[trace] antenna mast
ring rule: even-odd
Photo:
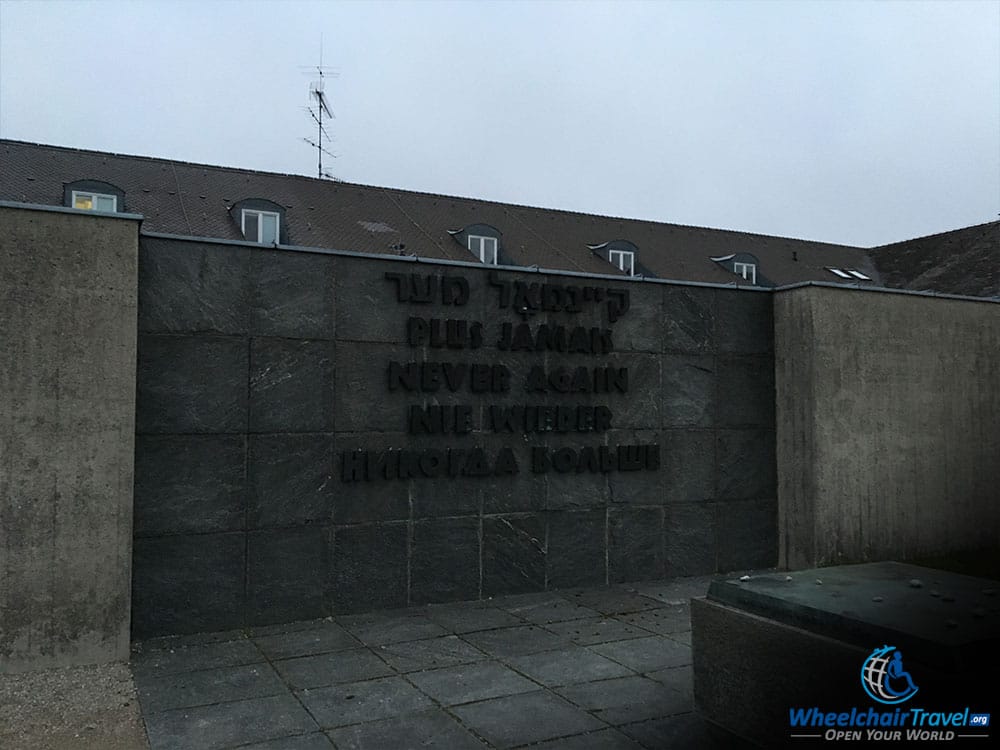
[[[317,124],[317,137],[315,141],[308,138],[302,139],[316,149],[318,160],[317,174],[319,179],[326,178],[333,179],[333,175],[323,170],[323,153],[335,159],[335,155],[323,146],[324,136],[328,141],[332,139],[323,124],[324,116],[331,119],[335,117],[329,103],[329,98],[325,92],[325,76],[337,77],[337,72],[322,65],[323,47],[321,35],[319,66],[306,66],[306,70],[310,72],[315,71],[317,78],[310,85],[310,99],[316,99],[316,106],[314,110],[312,106],[306,108],[309,113]]]

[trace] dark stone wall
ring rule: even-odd
[[[502,280],[628,289],[631,309],[612,324],[605,304],[586,305],[581,313],[543,312],[524,318],[534,329],[540,324],[611,328],[615,350],[606,355],[502,351],[495,347],[503,323],[522,323],[514,309],[501,309],[487,269],[143,237],[139,260],[139,333],[135,508],[134,637],[227,629],[348,612],[773,565],[777,559],[772,297],[769,293],[611,279],[497,271]],[[469,448],[474,445],[491,455],[511,446],[520,468],[516,475],[343,481],[341,463],[345,450]],[[512,373],[510,393],[410,393],[388,390],[387,364],[390,360],[503,364]],[[611,429],[602,433],[498,434],[489,429],[488,406],[520,404],[602,404],[613,412]],[[654,471],[533,473],[530,446],[575,446],[659,444],[660,468]],[[525,395],[522,382],[531,366],[629,367],[627,393]],[[474,320],[484,323],[484,347],[472,351],[407,345],[407,319],[412,316]],[[400,303],[387,273],[463,276],[470,284],[469,303],[463,307]],[[464,435],[415,435],[408,433],[408,407],[425,403],[471,405],[474,430]]]

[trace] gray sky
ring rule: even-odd
[[[348,181],[604,214],[871,246],[993,220],[1000,211],[1000,2],[495,2],[69,2],[0,0],[0,136],[8,138],[314,176],[316,155],[300,138],[315,133],[307,112],[309,77],[298,66],[317,65],[322,32],[325,64],[339,72],[326,86],[335,110],[332,173]]]

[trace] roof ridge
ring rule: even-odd
[[[977,224],[964,226],[953,229],[905,239],[882,245],[874,246],[867,248],[861,248],[869,251],[873,251],[913,242],[920,240],[933,238],[965,231],[982,229],[985,231],[986,228],[994,225],[1000,225],[1000,220],[994,220]]]

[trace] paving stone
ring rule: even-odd
[[[398,677],[385,678],[302,691],[296,694],[319,725],[325,729],[392,717],[431,708],[432,702],[402,678]]]
[[[354,649],[296,658],[274,662],[274,666],[295,690],[326,686],[342,683],[354,682],[392,675],[393,671],[386,663],[368,649]]]
[[[691,664],[691,648],[664,636],[651,636],[649,637],[596,645],[588,647],[592,650],[625,665],[638,672],[646,672],[662,668]]]
[[[202,670],[162,676],[155,676],[145,673],[136,674],[136,684],[143,713],[147,715],[167,710],[262,697],[284,693],[287,689],[269,664],[258,664]]]
[[[702,575],[702,576],[679,578],[664,582],[647,582],[631,584],[630,587],[643,596],[655,599],[669,605],[689,604],[691,598],[704,597],[715,575]]]
[[[609,617],[595,617],[581,620],[576,620],[553,624],[546,626],[548,630],[565,637],[577,644],[586,645],[643,637],[648,637],[648,631],[615,618]]]
[[[250,745],[241,745],[239,750],[332,750],[334,746],[327,736],[321,733],[311,733],[300,735],[280,738]]]
[[[422,613],[418,611],[411,613],[377,613],[369,615],[346,616],[338,619],[339,623],[366,645],[374,646],[406,641],[419,640],[448,634],[443,628],[429,619]]]
[[[640,745],[616,729],[610,728],[602,730],[547,741],[531,746],[532,750],[643,750]]]
[[[131,665],[135,674],[146,673],[156,676],[161,676],[198,670],[257,663],[265,661],[264,656],[250,640],[235,640],[230,641],[159,650],[144,650],[133,654]]]
[[[643,675],[657,681],[671,688],[689,696],[693,696],[693,671],[691,665],[682,666],[653,671]]]
[[[481,650],[498,658],[503,659],[544,651],[556,650],[570,645],[567,639],[536,626],[521,626],[467,634],[463,638]]]
[[[354,648],[361,645],[359,641],[339,625],[329,622],[325,622],[314,628],[263,636],[254,639],[260,650],[271,659],[284,659]]]
[[[558,688],[556,692],[576,704],[593,712],[604,721],[616,725],[675,714],[691,710],[692,702],[690,697],[653,680],[638,675]]]
[[[666,635],[690,630],[690,609],[688,605],[669,607],[663,607],[646,611],[618,615],[615,619],[660,635]]]
[[[443,750],[483,750],[484,744],[443,711],[436,709],[410,714],[391,719],[355,725],[333,730],[329,733],[339,750],[407,750],[421,748],[439,748]]]
[[[548,599],[510,608],[507,610],[512,614],[530,622],[541,625],[558,622],[593,617],[599,613],[579,603],[557,596],[551,595]]]
[[[621,731],[641,742],[645,747],[654,749],[667,748],[682,750],[750,750],[756,747],[710,724],[693,712],[641,722],[618,727]]]
[[[379,656],[400,673],[451,666],[485,660],[488,656],[455,635],[448,635],[430,639],[389,644],[376,647]]]
[[[171,710],[145,717],[151,750],[213,750],[311,732],[317,729],[316,724],[292,695],[282,695],[190,708]]]
[[[427,617],[452,633],[460,634],[478,631],[514,626],[522,624],[522,620],[514,615],[496,607],[488,606],[475,606],[480,603],[465,603],[457,605],[434,605],[427,608]]]
[[[559,697],[545,691],[505,697],[457,707],[453,711],[462,722],[497,748],[507,748],[606,728],[601,721]]]
[[[508,664],[529,677],[549,687],[568,685],[625,676],[634,676],[632,670],[582,647],[578,646],[569,649],[538,653],[510,659]]]
[[[539,686],[497,662],[487,662],[470,665],[412,673],[407,677],[425,693],[445,705],[456,705],[492,698],[537,690]]]
[[[576,591],[565,594],[566,598],[583,606],[588,607],[600,614],[610,615],[633,612],[656,608],[663,605],[655,601],[632,592],[615,588],[607,589],[593,589]]]

